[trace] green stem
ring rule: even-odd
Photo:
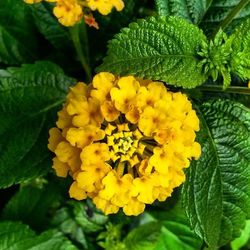
[[[197,88],[198,89],[202,91],[209,92],[217,92],[232,93],[237,94],[250,95],[250,88],[244,87],[233,86],[229,86],[227,89],[223,90],[223,86],[219,85],[204,85]]]
[[[221,22],[214,32],[212,37],[214,38],[220,29],[223,29],[228,26],[237,15],[250,1],[250,0],[241,0],[228,14],[225,19]]]
[[[83,24],[85,25],[77,24],[75,25],[69,29],[70,31],[71,38],[73,42],[77,55],[84,69],[86,74],[86,78],[87,82],[90,82],[92,77],[91,74],[91,70],[88,63],[88,40],[85,23]],[[82,35],[81,37],[84,38],[83,45],[82,44],[81,44],[80,34],[82,31]],[[84,54],[83,47],[84,45],[85,49],[85,53]],[[81,31],[80,29],[81,27]]]

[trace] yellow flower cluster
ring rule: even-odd
[[[59,22],[65,26],[72,26],[76,23],[80,21],[84,16],[85,22],[91,26],[98,28],[98,25],[92,15],[93,14],[84,14],[85,12],[89,12],[90,10],[94,11],[96,10],[103,15],[108,15],[114,7],[117,11],[121,11],[124,7],[124,4],[122,0],[45,0],[43,1],[50,2],[55,2],[56,4],[53,11],[55,16],[58,18]],[[27,4],[32,4],[41,2],[42,0],[24,0]]]
[[[139,80],[132,76],[123,77],[119,78],[110,73],[103,72],[96,75],[90,85],[79,83],[71,88],[63,108],[58,114],[57,128],[50,129],[49,148],[56,155],[53,161],[53,166],[58,176],[65,177],[69,174],[74,178],[69,191],[70,197],[80,200],[90,197],[96,206],[106,214],[117,213],[121,207],[126,215],[137,215],[143,212],[146,204],[151,204],[156,200],[163,201],[170,196],[174,188],[184,182],[185,178],[183,169],[188,167],[192,158],[198,159],[201,153],[200,143],[195,142],[196,133],[199,129],[199,121],[187,96],[179,92],[173,93],[167,90],[163,83]]]

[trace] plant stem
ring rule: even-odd
[[[91,74],[91,70],[88,63],[88,40],[85,23],[81,22],[83,23],[77,24],[76,24],[68,30],[70,30],[70,32],[71,38],[73,42],[76,52],[80,62],[83,67],[86,74],[86,78],[87,82],[90,82],[92,77]],[[81,37],[84,39],[83,44],[83,45],[81,44],[80,34],[82,31],[82,35]],[[85,48],[85,52],[84,54],[83,47],[84,46]],[[80,29],[81,27],[81,31]]]
[[[198,89],[202,91],[209,92],[217,92],[232,93],[237,94],[250,95],[250,89],[246,87],[230,86],[227,89],[223,90],[223,87],[220,85],[205,85],[197,88]]]
[[[228,14],[226,17],[219,25],[215,30],[212,36],[214,38],[220,29],[223,29],[228,26],[237,15],[250,1],[250,0],[241,0]]]

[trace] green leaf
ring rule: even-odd
[[[44,36],[56,49],[63,50],[64,53],[71,52],[73,55],[74,51],[70,35],[66,27],[62,26],[58,21],[58,20],[53,14],[53,8],[47,3],[40,3],[38,4],[34,4],[29,6],[31,10],[35,23],[38,29]]]
[[[36,236],[34,232],[27,226],[19,223],[9,222],[0,222],[0,249],[3,250],[35,250],[33,249],[46,250],[50,249],[57,250],[77,250],[77,248],[68,240],[62,234],[55,230],[52,230],[45,232],[38,236]]]
[[[77,242],[85,249],[92,249],[91,247],[92,243],[88,235],[93,233],[104,229],[104,225],[107,223],[108,217],[102,214],[95,208],[93,204],[89,204],[88,202],[83,202],[69,201],[66,206],[57,211],[55,215],[51,221],[52,226],[57,228],[71,239]]]
[[[211,5],[203,19],[200,25],[203,30],[208,34],[211,34],[217,27],[226,17],[233,8],[237,5],[238,5],[241,0],[216,0],[212,1]],[[227,26],[225,32],[229,33],[239,24],[246,19],[250,17],[250,2],[245,8],[240,11],[238,15],[236,15],[231,23]]]
[[[47,184],[42,187],[38,187],[33,185],[23,186],[20,189],[11,199],[4,208],[2,216],[3,219],[8,220],[20,221],[32,227],[32,228],[40,231],[48,226],[49,222],[48,211],[53,205],[58,203],[61,197],[55,185],[51,184]]]
[[[201,30],[181,19],[176,17],[160,17],[156,18],[152,17],[145,20],[140,20],[136,23],[132,23],[129,27],[122,30],[120,34],[116,35],[109,45],[108,56],[104,59],[104,63],[99,67],[98,71],[109,71],[123,75],[130,74],[145,78],[164,81],[170,84],[191,88],[201,84],[207,79],[202,72],[202,68],[198,66],[199,61],[197,57],[197,53],[202,43],[207,41]]]
[[[30,19],[28,8],[23,1],[9,0],[0,1],[0,58],[0,62],[11,65],[17,65],[21,63],[33,61],[37,56],[37,43],[35,34],[33,24]]]
[[[124,240],[125,245],[128,249],[139,250],[151,250],[155,249],[161,233],[161,227],[160,223],[156,222],[151,222],[140,226],[136,228],[129,232],[129,233]]]
[[[51,62],[41,61],[30,65],[24,65],[19,68],[9,68],[6,70],[0,70],[0,96],[1,100],[0,107],[1,112],[18,115],[18,114],[25,115],[36,115],[44,112],[48,109],[63,101],[66,95],[68,87],[76,81],[71,78],[66,76],[61,68]]]
[[[95,211],[93,207],[92,208],[88,207],[85,203],[73,202],[71,204],[73,207],[73,211],[75,218],[75,219],[79,226],[80,225],[84,232],[89,233],[98,231],[102,229],[105,223],[107,223],[108,217],[102,214]]]
[[[246,80],[250,79],[250,18],[249,18],[238,27],[235,31],[230,37],[228,43],[230,43],[232,48],[231,59],[231,63],[230,61],[232,72],[234,73],[238,76],[244,80]]]
[[[250,216],[250,173],[249,169],[250,153],[250,111],[241,104],[227,100],[214,100],[201,105],[200,110],[197,107],[201,125],[201,130],[198,135],[198,140],[202,147],[202,157],[197,161],[193,161],[187,172],[187,180],[184,185],[183,193],[184,205],[188,214],[191,224],[197,234],[209,245],[211,249],[224,245],[240,235],[240,231],[244,226],[246,218]]]
[[[178,16],[194,23],[197,24],[201,21],[203,17],[206,13],[209,7],[213,0],[188,0],[190,1],[182,0],[156,0],[156,5],[159,15],[169,16],[170,15]]]
[[[151,215],[161,223],[162,227],[160,239],[155,250],[171,250],[175,249],[182,250],[196,250],[201,248],[202,243],[199,237],[192,231],[191,231],[189,223],[184,211],[176,205],[174,208],[169,211],[162,211],[150,212]]]
[[[248,220],[247,222],[246,220],[246,225],[244,229],[241,233],[240,237],[235,239],[231,244],[232,250],[239,250],[249,241],[250,237],[250,220]]]
[[[51,118],[50,114],[64,99],[66,94],[66,90],[74,80],[65,76],[62,70],[57,66],[48,62],[39,62],[33,65],[25,65],[20,68],[11,68],[0,71],[0,96],[1,100],[0,107],[0,135],[2,139],[0,143],[0,188],[7,187],[13,184],[19,183],[36,177],[46,173],[50,167],[50,162],[47,148],[48,130],[55,118]]]

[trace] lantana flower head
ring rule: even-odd
[[[58,19],[61,24],[65,26],[72,26],[78,22],[83,18],[88,25],[94,27],[98,29],[99,28],[91,12],[97,10],[100,14],[104,15],[108,15],[114,8],[118,11],[121,11],[124,7],[124,3],[122,0],[43,0],[47,2],[55,2],[55,6],[53,12]],[[33,4],[41,2],[42,0],[25,0],[23,1],[29,4]]]
[[[155,200],[164,201],[169,197],[175,188],[182,184],[185,179],[184,169],[188,167],[192,159],[198,159],[201,153],[200,145],[195,141],[196,133],[199,129],[199,120],[186,95],[179,92],[175,93],[168,91],[163,83],[139,80],[132,76],[117,77],[110,73],[102,72],[95,76],[91,84],[87,85],[80,82],[70,89],[66,102],[58,115],[57,127],[51,129],[48,147],[54,153],[53,166],[58,176],[65,177],[69,174],[72,178],[72,184],[69,191],[70,197],[80,200],[91,198],[96,206],[106,214],[117,213],[121,208],[126,215],[137,215],[143,212],[146,204],[152,204]]]

